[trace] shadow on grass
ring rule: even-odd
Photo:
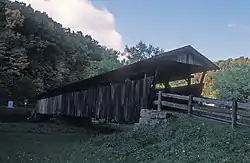
[[[122,132],[123,130],[120,128],[118,126],[106,123],[92,123],[91,119],[87,118],[69,117],[58,117],[54,118],[54,119],[48,116],[42,116],[44,117],[39,117],[39,120],[33,121],[17,121],[15,120],[13,121],[10,119],[6,121],[2,121],[0,124],[0,133],[17,133],[38,134],[85,134],[94,136],[97,135],[105,135]]]
[[[74,117],[61,117],[62,123],[65,123],[72,126],[76,127],[80,127],[92,132],[102,134],[110,134],[122,132],[123,130],[115,126],[105,122],[100,122],[100,124],[97,120],[97,123],[93,123],[91,119],[90,118]]]

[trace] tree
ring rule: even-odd
[[[13,10],[6,8],[6,9],[1,11],[4,12],[5,21],[1,24],[5,24],[5,26],[2,26],[0,36],[0,83],[2,88],[5,88],[5,92],[8,92],[6,96],[12,96],[12,93],[11,88],[13,88],[16,84],[23,76],[23,72],[28,65],[28,61],[26,49],[24,48],[23,47],[25,40],[24,36],[19,35],[21,34],[12,30],[17,27],[21,27],[23,24],[24,18],[21,14],[19,10]]]
[[[224,72],[218,72],[218,73],[214,75],[215,83],[213,87],[213,90],[217,92],[217,97],[221,99],[230,100],[234,100],[242,102],[250,102],[250,84],[249,86],[250,80],[250,63],[246,63],[242,62],[244,63],[233,63],[230,67],[230,69]]]
[[[125,52],[128,53],[128,61],[127,63],[129,64],[146,59],[152,57],[156,55],[158,55],[164,52],[164,50],[158,47],[154,47],[153,45],[149,44],[148,45],[141,41],[136,45],[130,47],[126,45],[125,48]]]
[[[202,96],[208,98],[213,98],[213,99],[217,98],[216,93],[217,93],[216,90],[218,89],[213,89],[214,85],[216,81],[214,77],[214,73],[215,74],[217,73],[215,72],[210,71],[206,73],[204,80],[204,86],[202,92]]]
[[[0,0],[0,85],[1,99],[11,98],[15,100],[19,100],[26,98],[34,97],[38,93],[46,91],[65,84],[75,82],[100,73],[116,68],[120,66],[120,62],[118,58],[119,53],[102,46],[89,35],[84,36],[81,31],[74,32],[67,28],[63,28],[61,24],[48,17],[47,13],[43,13],[34,10],[31,6],[24,3],[16,2],[5,0]]]
[[[125,65],[118,59],[120,55],[121,54],[117,51],[110,49],[106,49],[106,52],[102,54],[102,60],[100,61],[92,61],[89,67],[88,68],[87,73],[88,71],[88,77],[94,76],[99,74],[102,73],[116,69]]]
[[[207,73],[204,80],[204,86],[202,94],[204,97],[213,98],[220,98],[218,97],[217,97],[218,91],[219,90],[215,89],[214,85],[216,82],[216,78],[214,77],[218,75],[215,74],[222,73],[223,73],[230,70],[231,69],[233,64],[238,63],[250,63],[250,59],[246,57],[240,57],[235,59],[229,58],[230,59],[216,61],[215,64],[217,64],[219,66],[220,70],[216,72],[207,72]]]

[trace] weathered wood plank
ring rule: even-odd
[[[142,104],[143,102],[142,107],[142,108],[146,108],[146,105],[147,101],[145,100],[147,100],[146,96],[147,90],[147,75],[148,74],[144,73],[143,84],[143,91],[142,89],[143,93],[142,97],[143,95],[142,100]]]
[[[201,78],[200,79],[200,83],[204,83],[203,82],[205,78],[206,72],[202,72]]]
[[[130,93],[131,101],[131,111],[130,109],[131,113],[131,121],[133,124],[136,120],[136,115],[134,111],[136,108],[134,108],[135,106],[135,82],[133,79],[131,82],[132,86],[131,87],[131,95]],[[138,118],[139,120],[139,117]]]
[[[158,94],[158,101],[157,110],[160,111],[161,111],[162,99],[161,100],[162,96],[162,91],[159,91]]]
[[[231,120],[229,120],[225,119],[212,116],[207,115],[200,113],[195,112],[193,113],[195,116],[202,117],[210,119],[219,121],[229,123],[231,123]]]
[[[216,105],[223,106],[232,107],[232,102],[231,101],[227,101],[214,99],[209,99],[203,98],[195,97],[192,99],[196,102],[211,103]]]
[[[232,111],[229,109],[217,107],[209,106],[196,105],[195,104],[194,109],[204,110],[210,112],[214,112],[227,114],[231,114]]]
[[[200,109],[199,107],[197,108],[198,107],[193,107],[193,112],[197,112],[195,113],[199,112],[212,116],[219,116],[224,117],[231,118],[231,114],[223,113],[221,113],[207,109]]]
[[[192,114],[193,108],[192,110],[193,106],[193,95],[191,95],[189,96],[188,105],[188,115],[191,116]]]
[[[244,103],[238,102],[238,108],[248,110],[250,111],[250,103]]]
[[[162,92],[162,96],[165,97],[177,99],[182,100],[187,100],[188,101],[189,100],[189,96],[179,95],[175,94],[163,93]]]
[[[232,128],[235,128],[237,124],[237,111],[238,109],[237,102],[233,102],[232,107]]]
[[[237,114],[238,115],[248,118],[250,118],[250,111],[246,111],[244,110],[238,109]]]
[[[250,118],[244,117],[239,117],[241,118],[237,119],[237,125],[241,123],[241,124],[245,124],[250,125]]]
[[[204,98],[194,97],[193,101],[194,100],[196,102],[212,103],[216,105],[226,106],[227,107],[231,107],[232,105],[232,101],[220,100],[214,99],[210,99]],[[162,96],[165,97],[177,99],[182,100],[188,100],[189,98],[189,96],[180,95],[167,93],[162,93]],[[238,102],[238,108],[250,110],[250,103],[244,103]]]
[[[174,103],[172,102],[162,101],[162,105],[165,106],[173,108],[175,108],[187,111],[187,105],[180,104]],[[158,101],[154,101],[154,104],[158,105]]]
[[[231,101],[219,100],[215,99],[211,99],[203,98],[195,97],[194,96],[193,101],[197,102],[212,103],[218,105],[220,105],[230,107],[232,106],[232,102]],[[189,96],[179,95],[176,94],[162,93],[162,96],[165,97],[177,99],[182,100],[188,100],[189,98]],[[245,105],[239,104],[243,107],[247,107],[249,105]]]

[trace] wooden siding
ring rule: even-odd
[[[130,123],[138,122],[140,114],[140,110],[143,108],[147,108],[147,103],[150,91],[152,85],[153,77],[145,77],[144,79],[136,80],[127,80],[123,83],[119,83],[96,87],[81,91],[64,94],[48,98],[37,100],[37,112],[40,114],[56,114],[69,116],[84,117],[112,120],[123,123],[123,122]]]
[[[171,56],[171,60],[174,61],[186,64],[195,65],[201,66],[203,65],[202,61],[194,56],[194,55],[187,53],[182,52],[182,53],[177,54],[173,56]]]

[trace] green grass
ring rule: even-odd
[[[14,115],[12,114],[17,115],[22,115],[26,114],[28,109],[23,107],[20,107],[8,108],[5,106],[0,106],[0,115]]]
[[[28,109],[23,107],[20,107],[8,108],[5,106],[0,106],[0,122],[3,121],[23,121],[25,120],[27,115],[28,115]]]
[[[170,163],[197,162],[211,163],[230,162],[250,162],[250,130],[242,128],[232,130],[230,125],[221,124],[215,122],[192,118],[190,119],[184,115],[178,115],[180,118],[170,118],[168,122],[163,123],[153,127],[153,126],[142,127],[135,131],[117,132],[110,134],[98,133],[99,129],[93,130],[82,128],[78,128],[70,126],[58,126],[51,124],[27,124],[5,123],[0,125],[0,162],[40,162],[48,163],[52,162],[59,163],[77,163],[86,162],[90,163],[101,162],[154,162]]]

